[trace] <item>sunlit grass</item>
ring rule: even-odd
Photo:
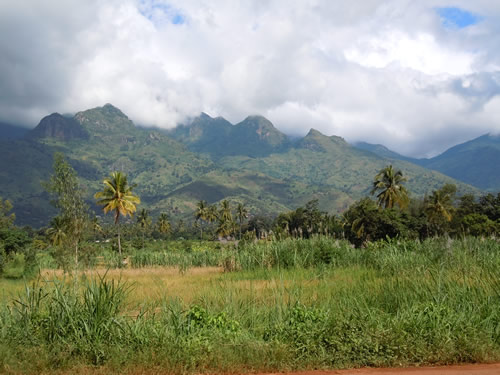
[[[347,244],[323,238],[310,240],[290,240],[272,243],[251,244],[233,251],[225,250],[215,254],[213,259],[230,259],[234,267],[230,273],[223,267],[194,267],[191,261],[192,250],[184,252],[182,263],[174,267],[156,267],[108,269],[101,268],[65,274],[61,271],[43,270],[36,282],[24,292],[24,281],[1,281],[4,290],[3,301],[11,307],[0,311],[0,366],[35,365],[34,374],[45,368],[66,369],[91,364],[104,365],[109,371],[120,372],[137,368],[166,370],[171,373],[250,372],[298,369],[476,362],[500,360],[500,248],[497,240],[402,242],[377,243],[363,249],[354,249]],[[22,303],[12,303],[12,296]]]

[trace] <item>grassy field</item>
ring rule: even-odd
[[[500,360],[500,243],[496,240],[467,239],[459,241],[437,239],[424,242],[396,241],[373,244],[364,249],[354,249],[346,243],[324,238],[309,240],[290,240],[246,245],[237,249],[212,249],[219,257],[205,255],[205,259],[218,259],[219,266],[195,267],[200,257],[199,251],[185,252],[179,265],[138,267],[123,269],[93,269],[68,276],[57,270],[43,270],[37,280],[28,282],[0,280],[2,307],[0,311],[0,371],[7,373],[32,373],[96,369],[108,373],[133,371],[181,373],[247,372],[301,369],[483,362]]]

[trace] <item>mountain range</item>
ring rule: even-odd
[[[252,214],[274,214],[296,208],[313,199],[318,199],[322,210],[340,213],[356,200],[368,194],[375,174],[389,163],[402,170],[408,179],[406,186],[413,196],[422,196],[448,183],[455,183],[461,192],[480,193],[478,188],[423,166],[423,161],[416,161],[390,152],[384,156],[382,148],[367,150],[371,145],[352,146],[340,137],[324,135],[312,128],[304,138],[293,140],[282,133],[268,120],[260,116],[250,116],[235,126],[221,117],[213,118],[204,113],[170,131],[137,127],[122,111],[110,104],[80,112],[72,116],[54,114],[44,117],[34,129],[0,142],[0,196],[13,202],[18,224],[27,224],[37,227],[46,225],[55,212],[41,183],[51,176],[54,151],[63,152],[78,174],[90,206],[96,212],[100,212],[93,202],[93,194],[102,188],[102,180],[115,170],[121,170],[128,174],[131,182],[137,185],[136,190],[142,201],[141,206],[151,210],[154,216],[164,211],[175,218],[191,218],[197,202],[202,199],[212,204],[228,198],[233,203],[244,202]]]
[[[372,152],[382,157],[408,161],[421,166],[437,171],[483,190],[493,192],[500,191],[500,135],[485,134],[479,137],[461,144],[454,146],[437,156],[429,159],[418,159],[406,157],[390,150],[382,145],[375,145],[361,142],[356,144],[356,147]]]

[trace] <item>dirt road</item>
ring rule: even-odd
[[[285,374],[288,375],[394,375],[398,374],[405,375],[500,375],[500,363],[495,364],[462,365],[453,366],[433,367],[396,368],[384,369],[368,369],[344,370],[322,371],[299,372]],[[277,374],[267,374],[270,375],[279,375]]]

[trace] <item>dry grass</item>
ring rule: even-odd
[[[191,268],[181,273],[178,268],[170,267],[153,267],[134,269],[108,269],[100,268],[86,271],[82,274],[91,278],[105,275],[107,279],[119,280],[132,285],[131,291],[128,297],[128,305],[135,311],[138,305],[151,304],[170,299],[176,299],[186,306],[207,298],[221,301],[228,298],[235,300],[248,301],[264,305],[271,305],[275,303],[277,296],[286,300],[298,291],[306,300],[315,300],[323,298],[330,298],[347,285],[355,286],[362,281],[360,277],[367,274],[354,267],[351,269],[339,270],[320,277],[313,271],[291,272],[277,272],[269,271],[256,277],[250,273],[224,273],[222,268],[216,267]],[[25,285],[24,281],[15,281],[0,279],[0,301],[10,300],[21,292]],[[71,282],[71,276],[59,270],[43,270],[40,274],[40,278],[49,282],[55,279]]]
[[[130,269],[97,269],[84,271],[84,275],[88,277],[106,276],[106,278],[129,283],[133,286],[128,302],[133,305],[147,303],[153,303],[159,300],[170,298],[178,298],[188,304],[208,292],[212,281],[220,277],[223,272],[222,268],[214,267],[192,268],[181,273],[178,268],[168,267],[154,267],[150,268]],[[41,274],[42,279],[50,280],[55,279],[61,280],[68,277],[61,270],[43,270]]]

